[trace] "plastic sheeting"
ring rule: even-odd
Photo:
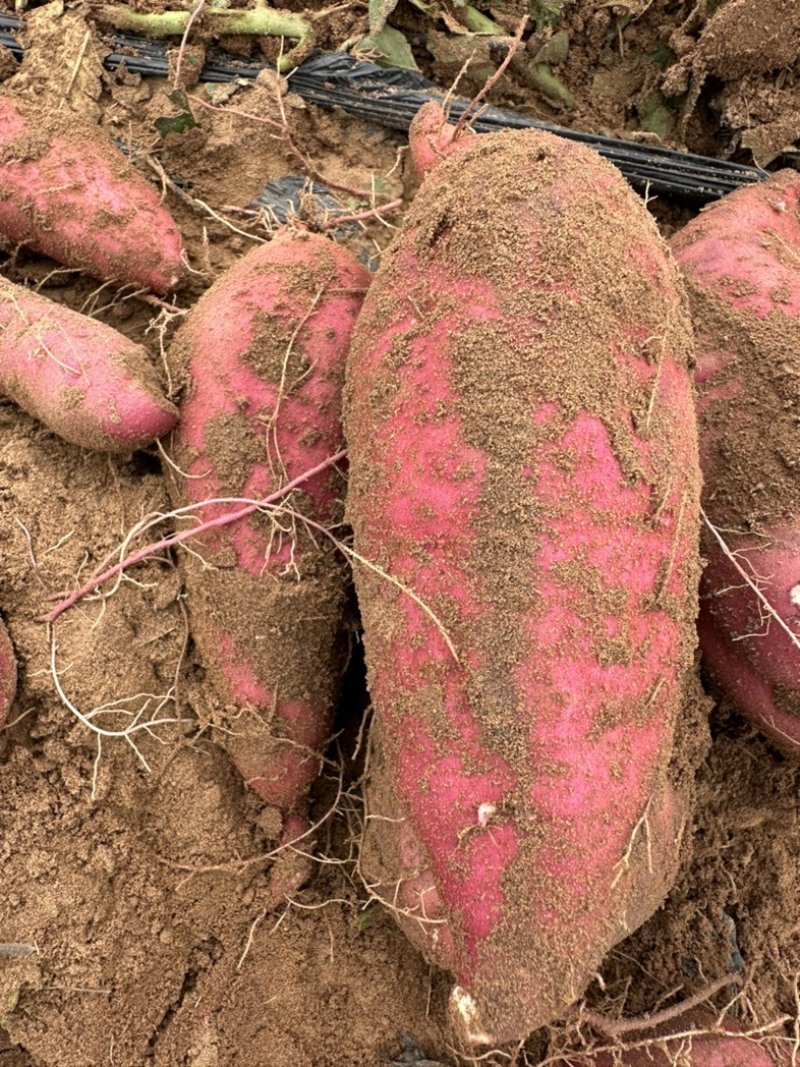
[[[768,176],[757,168],[612,137],[600,136],[531,119],[509,111],[488,106],[472,125],[477,132],[493,132],[506,128],[538,128],[590,146],[616,166],[638,191],[699,203],[712,201],[743,185],[752,184]],[[422,75],[360,61],[343,52],[315,52],[288,76],[291,90],[310,102],[327,109],[339,108],[366,121],[399,131],[406,131],[416,111],[427,101],[442,98],[442,92]],[[111,71],[123,65],[133,73],[165,77],[168,72],[165,42],[116,34],[104,64]],[[201,81],[221,83],[237,78],[255,79],[264,63],[243,60],[212,49],[201,74]],[[12,34],[18,23],[14,16],[0,16],[0,42],[20,56],[22,50]],[[450,115],[456,120],[470,104],[464,99],[456,98],[450,102]]]

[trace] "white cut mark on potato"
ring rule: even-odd
[[[797,583],[790,591],[789,596],[792,603],[797,606],[800,606],[800,583]]]
[[[480,1025],[478,1005],[470,993],[455,984],[450,995],[450,1007],[456,1021],[460,1023],[464,1034],[471,1044],[479,1044],[490,1045],[494,1043],[492,1037],[481,1029]]]
[[[485,828],[488,824],[490,820],[496,813],[496,807],[494,804],[486,802],[479,805],[477,814],[478,820],[478,825]]]

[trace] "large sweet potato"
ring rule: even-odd
[[[121,453],[130,452],[149,444],[172,429],[178,419],[175,407],[164,398],[158,378],[147,351],[105,324],[71,310],[29,290],[0,278],[0,395],[6,395],[64,439],[87,448]]]
[[[174,440],[174,459],[186,476],[177,476],[172,494],[179,505],[220,497],[262,498],[334,454],[342,447],[341,394],[347,345],[370,275],[346,251],[320,236],[286,234],[244,256],[197,303],[171,346],[170,361],[188,383]],[[342,616],[347,585],[345,568],[331,543],[286,513],[278,519],[280,529],[261,513],[203,538],[198,550],[183,561],[192,633],[216,695],[217,707],[207,695],[201,712],[216,721],[230,753],[246,779],[268,803],[287,811],[298,803],[320,768],[320,749],[328,736],[344,660]],[[303,483],[287,502],[294,510],[327,527],[341,517],[344,484],[340,473],[330,468]],[[220,514],[230,505],[221,504],[204,510],[204,519]]]
[[[702,551],[709,561],[702,576],[699,627],[701,651],[712,677],[744,713],[750,716],[785,748],[800,756],[800,636],[800,518],[800,445],[798,435],[800,400],[800,175],[785,170],[761,185],[742,189],[710,206],[672,238],[672,249],[687,281],[697,341],[697,386],[705,512],[716,533],[706,527]]]
[[[0,95],[0,233],[69,266],[83,269],[93,276],[119,284],[134,283],[162,294],[175,286],[185,274],[180,233],[154,186],[147,182],[100,131],[60,112],[52,113],[7,95]]]
[[[611,166],[590,151],[536,131],[480,137],[429,172],[398,239],[381,261],[354,334],[345,395],[345,426],[351,465],[347,509],[357,552],[415,595],[365,566],[355,567],[375,716],[362,870],[373,892],[393,908],[404,929],[429,958],[456,973],[453,1010],[472,1042],[516,1040],[561,1013],[582,991],[607,950],[657,909],[674,876],[684,808],[669,774],[674,732],[695,643],[699,475],[689,361],[691,338],[687,307],[672,263],[644,207]]]

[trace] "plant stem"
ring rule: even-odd
[[[647,1016],[632,1018],[610,1019],[592,1012],[586,1012],[583,1017],[601,1033],[608,1037],[617,1038],[624,1034],[640,1030],[648,1030],[659,1026],[683,1015],[701,1005],[722,989],[733,985],[738,986],[742,984],[742,978],[734,974],[727,974],[708,985],[698,993],[671,1007]]]
[[[282,497],[301,484],[344,459],[348,452],[342,450],[296,477],[276,491],[261,499],[229,511],[212,519],[143,547],[101,573],[92,575],[86,583],[63,599],[41,620],[51,623],[65,611],[108,580],[147,558],[210,530],[237,522]],[[178,516],[210,504],[220,503],[218,499],[210,499],[172,512],[171,516]]]
[[[484,15],[475,8],[471,6],[467,6],[464,12],[464,24],[472,33],[499,36],[507,36],[506,31],[498,24]]]
[[[567,109],[575,108],[575,98],[559,78],[555,76],[549,66],[544,63],[521,63],[512,65],[512,69],[526,84],[540,92],[553,102]]]
[[[278,68],[282,71],[292,68],[306,56],[313,46],[314,37],[312,27],[305,19],[258,6],[255,10],[231,10],[209,9],[204,12],[202,22],[207,31],[214,36],[239,35],[273,36],[290,38],[298,41],[297,45],[279,59]],[[145,13],[132,10],[125,4],[106,4],[97,9],[99,17],[119,30],[154,37],[183,36],[193,15],[191,11],[169,11],[158,13]]]

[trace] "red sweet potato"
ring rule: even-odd
[[[0,278],[0,394],[6,395],[64,439],[87,448],[124,453],[144,447],[173,428],[177,420],[177,410],[163,396],[154,367],[145,348],[135,344],[109,326],[71,310],[29,290]]]
[[[650,1047],[625,1051],[615,1055],[609,1053],[599,1055],[587,1061],[581,1061],[582,1067],[675,1067],[676,1063],[683,1067],[776,1067],[776,1063],[789,1062],[788,1060],[775,1060],[759,1044],[740,1036],[721,1036],[706,1035],[667,1042],[665,1047]]]
[[[81,268],[95,277],[122,285],[133,283],[163,294],[179,283],[185,274],[180,233],[166,208],[161,204],[157,189],[143,178],[101,132],[74,119],[69,120],[7,95],[0,95],[0,233],[71,267]]]
[[[10,639],[4,624],[0,620],[0,726],[2,726],[16,693],[17,673],[16,659]]]
[[[415,595],[362,565],[355,568],[375,722],[361,866],[368,883],[431,960],[456,974],[452,1006],[467,1039],[477,1042],[516,1040],[557,1016],[580,995],[606,951],[656,910],[674,878],[684,808],[669,767],[695,640],[699,474],[689,362],[691,344],[688,310],[671,260],[642,204],[611,166],[586,149],[534,131],[480,137],[428,173],[399,237],[382,259],[354,333],[345,394],[345,426],[351,466],[347,508],[357,552]]]
[[[173,499],[180,505],[222,496],[260,499],[336,453],[344,444],[340,420],[344,362],[351,330],[370,276],[346,251],[320,236],[285,234],[247,254],[200,299],[179,332],[169,354],[177,372],[188,381],[174,443],[174,459],[187,476],[176,480]],[[267,802],[286,811],[298,805],[320,767],[319,751],[327,739],[344,661],[342,626],[347,571],[331,543],[321,534],[308,532],[300,518],[280,517],[280,530],[262,513],[204,536],[198,548],[208,567],[193,553],[183,561],[193,637],[216,694],[217,706],[204,695],[201,713],[224,727],[225,744],[244,777]],[[304,482],[290,497],[291,508],[326,527],[342,517],[343,478],[333,467]],[[206,519],[230,508],[223,504],[204,510]]]
[[[408,134],[412,165],[417,178],[422,179],[433,166],[446,156],[469,145],[471,141],[471,132],[463,128],[456,139],[456,125],[447,123],[445,113],[439,104],[434,101],[429,101],[421,107],[412,120]]]
[[[791,1042],[762,1034],[759,1040],[749,1038],[733,1020],[725,1018],[720,1022],[716,1015],[706,1012],[696,1012],[672,1021],[651,1031],[638,1030],[625,1035],[627,1042],[635,1046],[597,1054],[574,1061],[570,1067],[674,1067],[677,1063],[683,1067],[774,1067],[791,1062]]]
[[[761,185],[744,188],[710,206],[674,236],[671,246],[688,285],[697,342],[696,378],[705,513],[719,536],[706,527],[702,550],[708,561],[702,577],[699,629],[702,654],[712,678],[731,699],[786,749],[800,756],[800,600],[800,447],[797,422],[800,404],[800,175],[785,170]]]

